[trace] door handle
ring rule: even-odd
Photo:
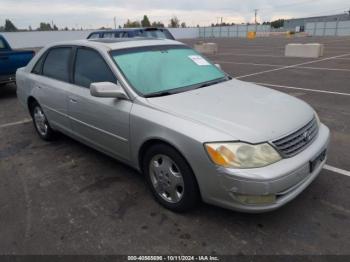
[[[7,56],[1,56],[0,59],[3,60],[9,60],[9,57]]]
[[[75,103],[77,103],[77,100],[73,98],[70,98],[70,102]]]

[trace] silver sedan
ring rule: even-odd
[[[329,129],[321,123],[315,111],[303,101],[280,92],[253,84],[233,79],[203,56],[180,42],[168,40],[132,40],[119,42],[83,40],[53,44],[42,49],[26,67],[18,70],[16,75],[18,99],[29,110],[39,136],[45,140],[54,139],[56,132],[61,132],[129,165],[143,173],[156,200],[168,209],[179,212],[191,209],[201,200],[208,203],[235,210],[250,212],[260,212],[273,210],[292,200],[308,186],[319,174],[326,160],[329,137]]]

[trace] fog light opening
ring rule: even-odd
[[[272,195],[252,195],[238,194],[234,194],[235,198],[240,202],[244,204],[255,205],[272,204],[276,202],[276,195],[270,194]]]

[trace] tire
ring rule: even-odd
[[[34,126],[40,138],[46,141],[51,141],[55,139],[56,138],[56,134],[54,130],[50,127],[49,123],[41,107],[37,102],[33,102],[30,106],[30,111],[33,121]]]
[[[150,147],[146,152],[143,159],[143,171],[152,193],[155,198],[162,206],[175,212],[183,212],[191,210],[198,204],[200,197],[199,191],[196,179],[190,166],[181,154],[173,148],[165,144],[157,144]]]

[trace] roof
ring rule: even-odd
[[[168,30],[165,28],[149,27],[143,27],[145,28],[139,27],[141,28],[127,28],[111,29],[102,29],[94,31],[91,33],[95,33],[110,32],[121,32],[130,31],[147,30]]]
[[[143,38],[127,38],[125,39],[96,39],[90,40],[86,39],[82,40],[77,40],[60,42],[52,44],[48,47],[51,47],[61,45],[76,45],[81,46],[92,47],[97,49],[114,50],[130,48],[137,47],[151,46],[164,45],[186,45],[182,43],[174,40],[165,39]]]

